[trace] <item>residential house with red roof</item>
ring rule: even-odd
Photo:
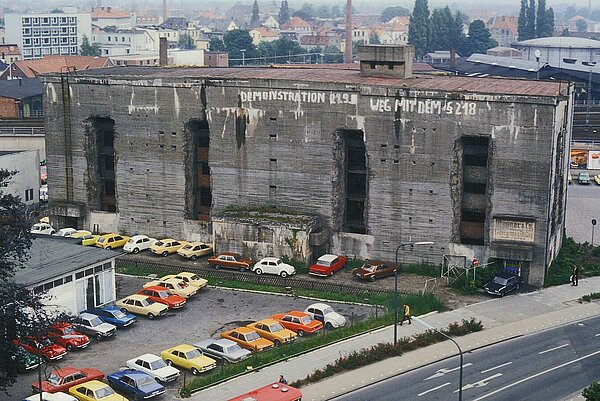
[[[516,42],[518,38],[518,17],[514,16],[495,16],[488,28],[492,38],[498,42],[498,46],[505,47],[510,47],[510,45]]]
[[[52,55],[47,56],[42,59],[32,60],[20,60],[13,63],[10,67],[0,75],[0,79],[32,78],[44,73],[51,73],[49,72],[59,73],[68,69],[77,71],[101,68],[112,67],[113,63],[106,57],[82,56],[64,56]]]
[[[297,37],[304,35],[308,35],[312,33],[313,29],[312,25],[306,21],[299,17],[291,17],[288,21],[280,26],[281,31],[291,31],[295,33]]]

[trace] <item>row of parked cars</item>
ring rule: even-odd
[[[596,182],[596,184],[600,185],[600,174],[596,175],[595,174],[592,178],[588,172],[579,172],[577,176],[577,183],[581,185],[590,185],[592,180]],[[571,173],[569,173],[568,178],[568,182],[570,185],[573,181],[573,179]]]

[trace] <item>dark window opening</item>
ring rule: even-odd
[[[474,210],[463,210],[462,213],[462,217],[463,221],[465,221],[483,223],[485,222],[485,216],[486,218],[485,212]]]
[[[488,168],[489,150],[489,138],[485,137],[462,137],[463,155],[463,166],[473,166],[483,168],[481,172],[485,181],[483,182],[468,182],[469,177],[465,175],[467,170],[463,168],[462,189],[464,194],[487,195]],[[460,242],[464,244],[481,245],[485,245],[486,218],[488,205],[487,198],[485,205],[480,209],[465,209],[465,204],[463,203],[461,211],[460,230]],[[463,195],[463,202],[466,200]]]
[[[366,174],[352,173],[348,173],[347,176],[348,181],[347,182],[347,186],[346,191],[348,196],[355,197],[362,197],[362,198],[366,197]]]
[[[466,181],[463,185],[463,189],[465,193],[478,194],[486,194],[487,185],[485,184],[471,183],[466,183]]]
[[[104,183],[103,188],[104,186],[103,194],[106,195],[114,196],[115,194],[115,182],[111,180],[105,180]]]
[[[185,124],[185,129],[189,132],[192,143],[190,154],[188,154],[188,161],[193,173],[188,187],[191,191],[188,197],[188,212],[189,218],[204,221],[209,221],[210,217],[210,209],[212,205],[211,178],[211,171],[209,162],[210,144],[210,134],[207,121],[198,119],[194,119]]]
[[[90,140],[95,141],[95,144],[90,143],[91,147],[96,149],[95,160],[90,161],[90,166],[95,166],[90,175],[95,184],[90,191],[92,198],[95,198],[95,209],[112,212],[116,212],[117,208],[116,186],[115,179],[115,152],[114,145],[115,139],[114,120],[102,117],[90,118],[91,126]]]
[[[345,190],[346,188],[344,211],[344,222],[343,226],[345,231],[355,233],[362,234],[366,234],[365,209],[368,181],[366,159],[366,149],[364,143],[362,131],[349,130],[344,132],[343,137],[345,148]]]
[[[465,166],[477,166],[486,167],[487,165],[487,151],[486,154],[465,154],[464,157],[464,162]]]

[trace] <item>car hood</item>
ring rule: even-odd
[[[109,323],[103,323],[93,328],[93,330],[104,333],[106,333],[112,330],[116,329],[117,328],[113,325]]]
[[[325,315],[325,320],[334,322],[340,325],[345,325],[346,321],[345,317],[336,312],[332,312]]]
[[[152,371],[156,375],[160,377],[167,377],[175,374],[179,374],[180,372],[179,370],[172,366],[167,365],[162,368]]]
[[[360,275],[361,277],[364,276],[373,274],[373,272],[368,271],[362,268],[357,268],[352,271],[353,276],[354,275]]]
[[[502,290],[507,287],[506,286],[493,282],[489,282],[484,286],[485,290],[492,292],[497,292]]]
[[[155,381],[150,382],[149,380],[147,383],[140,387],[139,388],[141,391],[149,394],[158,391],[163,391],[165,387]]]
[[[190,360],[191,363],[201,367],[204,367],[209,366],[216,363],[217,362],[213,359],[209,357],[204,355],[201,355],[197,357]]]
[[[251,355],[253,353],[249,350],[245,349],[241,349],[239,350],[225,355],[233,359],[242,359]]]

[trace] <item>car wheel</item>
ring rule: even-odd
[[[174,365],[172,364],[174,363],[170,360],[169,359],[165,360],[166,364],[170,366]]]
[[[505,293],[504,292],[500,292],[500,296],[501,298],[504,297]]]
[[[220,268],[221,267],[217,264],[213,265],[213,266],[215,270],[219,270]]]
[[[165,250],[162,254],[163,258],[164,257],[168,256],[168,252],[166,251]]]
[[[192,261],[196,260],[197,256],[196,255],[192,255],[191,258]]]
[[[273,342],[276,347],[280,346],[282,345],[281,341],[275,339]]]
[[[151,313],[149,313],[148,312],[147,317],[149,320],[153,320],[155,317],[155,315]]]
[[[66,343],[66,349],[68,352],[72,352],[74,348],[72,344],[68,343],[67,345]]]
[[[110,250],[113,248],[110,246],[108,246],[104,249]]]
[[[376,278],[373,274],[373,276],[370,276],[369,279],[372,283],[373,282],[377,279]]]
[[[191,368],[191,373],[194,375],[199,375],[200,372],[195,368]]]
[[[283,271],[280,273],[280,275],[282,278],[286,278],[288,276],[287,272]]]
[[[255,270],[255,272],[257,275],[261,275],[262,274],[262,270],[259,268]]]
[[[327,322],[325,326],[325,328],[329,330],[333,330],[334,329],[333,325],[329,322]]]
[[[298,334],[299,337],[303,337],[305,336],[305,332],[302,330],[298,330],[297,334]]]
[[[139,249],[137,247],[133,249],[133,253],[135,254],[139,253]]]
[[[101,333],[97,333],[95,336],[96,340],[101,341],[103,337]]]

